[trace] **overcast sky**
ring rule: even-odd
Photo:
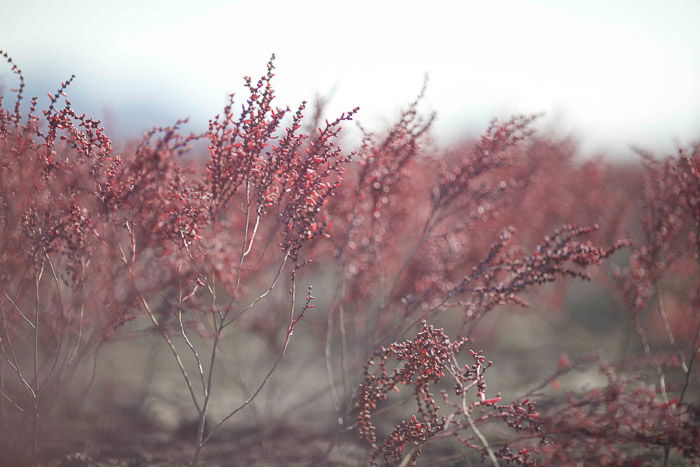
[[[629,154],[629,143],[666,151],[699,138],[700,130],[700,0],[561,0],[363,1],[300,0],[292,1],[176,1],[0,0],[0,48],[9,52],[24,70],[30,93],[44,96],[73,73],[78,76],[69,94],[78,110],[100,114],[104,108],[114,112],[116,126],[131,132],[189,116],[203,130],[209,117],[221,110],[228,92],[242,92],[242,75],[260,76],[271,53],[276,53],[278,104],[294,106],[318,93],[334,95],[328,110],[331,115],[360,105],[363,125],[377,129],[392,119],[400,107],[415,97],[427,71],[430,81],[424,109],[438,111],[434,135],[445,141],[483,129],[492,117],[520,113],[545,112],[544,124],[576,132],[589,151],[606,148],[619,155]],[[6,67],[0,71],[0,81],[13,88],[15,80]]]

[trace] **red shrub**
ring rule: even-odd
[[[354,118],[357,109],[304,133],[304,103],[295,110],[274,107],[273,60],[260,80],[245,79],[247,94],[239,112],[233,94],[203,135],[182,133],[183,121],[147,132],[139,143],[116,151],[99,121],[77,113],[64,95],[73,78],[62,84],[39,116],[35,98],[23,116],[24,77],[11,59],[3,54],[21,83],[9,108],[0,100],[0,392],[3,414],[8,409],[27,424],[1,440],[6,447],[31,440],[29,460],[38,462],[41,424],[79,362],[117,334],[125,322],[142,317],[170,351],[197,416],[192,463],[200,461],[202,448],[227,421],[249,406],[264,388],[288,350],[292,334],[316,303],[309,286],[300,298],[301,277],[317,277],[326,288],[318,305],[327,322],[313,321],[324,337],[311,344],[328,374],[328,387],[341,429],[355,428],[370,449],[369,464],[413,465],[435,442],[489,463],[600,464],[696,461],[700,455],[695,363],[700,349],[700,259],[700,145],[661,160],[643,154],[643,167],[617,167],[600,159],[579,163],[572,140],[534,133],[531,115],[493,122],[481,137],[441,151],[427,140],[433,116],[422,117],[418,110],[422,93],[383,135],[366,132],[354,159],[337,145],[342,126]],[[640,343],[627,345],[618,355],[562,357],[551,376],[506,404],[501,394],[521,391],[517,386],[487,392],[486,370],[491,366],[481,351],[470,350],[470,363],[459,362],[460,353],[498,307],[563,305],[568,282],[591,277],[602,292],[612,294],[629,320],[613,331],[636,334]],[[276,352],[260,381],[242,381],[248,395],[212,424],[208,421],[223,338],[233,326],[258,335]],[[567,387],[566,395],[546,390],[598,360],[605,380],[594,387]],[[408,390],[416,409],[396,420],[388,403],[393,392]],[[205,158],[182,157],[203,140],[209,148]],[[492,338],[509,331],[495,317],[490,323]],[[555,325],[566,321],[567,309],[549,320]],[[342,435],[340,430],[329,444],[325,461]],[[446,325],[456,340],[427,321]]]

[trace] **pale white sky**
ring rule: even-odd
[[[507,0],[415,1],[363,0],[336,2],[329,0],[266,1],[46,0],[0,1],[0,48],[7,50],[25,71],[30,93],[44,96],[73,73],[79,76],[68,93],[79,110],[99,114],[104,107],[115,111],[117,127],[130,130],[171,123],[176,118],[190,116],[198,128],[205,128],[207,119],[222,109],[228,92],[242,92],[242,75],[260,76],[271,53],[276,52],[278,104],[294,106],[301,100],[335,91],[329,110],[331,115],[360,105],[363,125],[376,130],[393,118],[400,107],[414,98],[427,71],[431,77],[424,109],[439,112],[434,134],[444,141],[483,129],[491,117],[520,113],[546,112],[544,123],[577,132],[588,151],[606,147],[619,154],[629,154],[629,143],[671,152],[676,142],[687,143],[700,137],[700,0]],[[5,67],[0,69],[0,80],[12,88],[15,80]]]

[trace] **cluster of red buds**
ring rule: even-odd
[[[501,396],[487,397],[484,373],[491,365],[481,351],[468,350],[473,359],[472,365],[460,365],[457,356],[467,342],[466,337],[452,342],[442,329],[437,329],[424,321],[414,339],[392,344],[379,350],[365,366],[365,378],[359,389],[357,400],[359,436],[372,447],[370,465],[378,465],[381,458],[387,466],[404,462],[408,465],[415,465],[418,457],[427,445],[446,438],[456,438],[466,446],[486,456],[517,460],[522,464],[530,464],[530,451],[525,448],[515,455],[506,446],[497,452],[492,450],[478,426],[498,419],[516,431],[535,435],[539,433],[538,414],[532,401],[524,400],[501,405]],[[412,392],[416,413],[398,423],[380,444],[374,418],[378,410],[386,411],[389,398],[393,391],[400,394],[402,385]],[[453,380],[453,391],[440,390],[443,404],[450,412],[444,414],[431,389],[448,380]],[[396,360],[395,367],[390,361]]]

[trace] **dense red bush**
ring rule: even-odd
[[[45,110],[37,111],[37,99],[24,103],[24,77],[11,59],[3,54],[20,83],[9,106],[0,99],[0,392],[5,428],[2,447],[21,446],[8,459],[36,463],[46,458],[39,445],[54,407],[78,366],[123,330],[128,321],[146,322],[169,349],[196,414],[192,463],[200,462],[203,447],[230,420],[256,400],[288,352],[292,334],[313,309],[314,354],[329,378],[314,385],[332,395],[327,418],[339,420],[325,459],[349,429],[357,430],[371,464],[414,465],[435,446],[482,462],[556,465],[697,462],[700,437],[695,365],[700,345],[700,145],[661,159],[643,153],[643,165],[616,166],[599,158],[580,163],[572,140],[534,133],[534,116],[517,116],[505,122],[494,121],[481,137],[442,151],[427,139],[433,118],[419,113],[421,94],[384,134],[366,132],[356,153],[343,152],[337,145],[342,125],[355,117],[357,109],[319,125],[323,109],[318,109],[312,125],[304,125],[305,103],[294,110],[274,106],[273,60],[260,80],[245,79],[246,93],[239,111],[233,95],[203,134],[184,135],[181,122],[147,132],[140,142],[115,149],[100,122],[76,112],[64,94],[72,79],[61,85]],[[562,357],[552,376],[528,389],[492,386],[478,336],[487,322],[492,336],[516,332],[500,326],[492,311],[520,307],[556,311],[553,322],[566,319],[565,296],[569,282],[584,279],[612,296],[628,320],[620,328],[621,335],[636,334],[639,345],[628,345],[617,355]],[[222,343],[232,327],[261,337],[275,354],[262,379],[244,382],[250,394],[216,420],[209,409],[217,393],[213,378],[224,357]],[[567,393],[545,390],[570,375],[598,365],[603,375],[595,387],[571,387]],[[305,283],[323,277],[322,301],[314,298]],[[210,152],[203,156],[191,147],[205,141]]]

